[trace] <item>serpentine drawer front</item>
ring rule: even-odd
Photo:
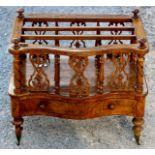
[[[36,115],[52,115],[60,117],[66,117],[78,119],[82,119],[87,118],[108,115],[117,115],[121,114],[128,115],[133,115],[135,111],[136,107],[136,102],[135,100],[115,99],[111,99],[100,101],[101,102],[95,101],[91,103],[91,99],[89,102],[89,100],[84,103],[83,102],[79,103],[75,102],[57,101],[55,101],[44,99],[37,99],[39,100],[33,99],[29,99],[31,100],[21,100],[19,104],[20,112],[20,114],[23,116]]]
[[[9,93],[11,101],[11,109],[18,145],[19,145],[22,132],[23,117],[35,115],[51,116],[69,119],[88,119],[98,117],[116,115],[124,115],[133,117],[133,127],[134,135],[138,144],[140,138],[143,121],[145,106],[145,98],[147,94],[147,86],[143,71],[144,57],[148,50],[148,44],[141,19],[140,19],[138,10],[134,10],[130,15],[82,15],[73,14],[67,15],[63,14],[24,14],[24,9],[18,9],[16,19],[15,17],[13,32],[9,48],[9,52],[13,55],[12,72],[9,88]]]

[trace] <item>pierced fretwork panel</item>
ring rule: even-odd
[[[112,58],[111,60],[113,63],[115,69],[112,75],[112,77],[111,86],[115,88],[128,88],[130,86],[129,79],[129,75],[126,70],[127,64],[128,66],[130,61],[131,55],[132,54],[126,54],[120,53],[122,54],[117,55],[119,54],[112,54]]]
[[[48,27],[48,22],[33,22],[32,25],[32,27],[36,26],[40,27],[44,26]],[[48,42],[47,40],[35,40],[34,39],[33,44],[41,44],[39,45],[46,44],[47,46]],[[35,31],[33,32],[37,35],[45,35],[46,33],[46,31]],[[50,55],[46,55],[46,58],[48,63],[44,64],[45,66],[49,64],[50,61],[49,56]],[[35,54],[34,57],[35,59]]]
[[[32,64],[33,68],[33,72],[30,76],[29,80],[28,81],[28,87],[30,91],[48,91],[50,86],[50,84],[47,74],[45,72],[45,68],[47,67],[45,67],[48,62],[47,55],[45,54],[34,54],[36,55],[30,54],[29,57],[30,63]]]
[[[113,22],[110,22],[108,26],[110,27],[111,26],[117,26],[115,27],[119,26],[123,26],[124,28],[125,24],[124,23],[120,23],[116,22],[117,23]],[[108,42],[109,46],[111,44],[123,44],[123,41],[121,40],[110,40],[112,41]],[[114,31],[110,31],[111,35],[121,35],[122,34],[122,30],[118,30],[120,31],[116,30]]]
[[[131,61],[131,57],[132,53],[122,53],[114,54],[116,53],[109,53],[109,54],[105,54],[100,56],[97,56],[95,59],[96,77],[96,89],[97,93],[103,93],[107,91],[117,91],[122,90],[131,91],[135,91],[136,85],[137,70],[136,66],[135,61]],[[108,55],[110,54],[111,56],[111,58],[108,57]]]
[[[48,22],[35,22],[35,20],[32,24],[32,27],[36,27],[34,26],[40,27],[44,27],[42,26],[48,27]],[[43,44],[47,45],[48,43],[48,41],[46,40],[35,40],[34,39],[33,44],[38,44],[42,45]],[[45,35],[46,33],[46,31],[34,31],[35,35]]]
[[[69,87],[70,95],[70,96],[75,97],[82,97],[87,96],[89,95],[90,87],[88,80],[84,75],[84,72],[88,64],[88,62],[89,62],[87,57],[72,57],[72,55],[69,59],[69,64],[70,66],[74,71],[75,72],[71,79]]]
[[[81,40],[73,40],[72,42],[71,40],[70,47],[80,48],[81,47],[86,47],[85,41]],[[71,22],[70,26],[73,27],[71,26],[76,26],[81,27],[82,26],[86,26],[86,23],[84,22]],[[85,31],[72,31],[73,35],[82,35],[84,32]]]

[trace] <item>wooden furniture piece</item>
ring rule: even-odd
[[[131,16],[123,15],[87,15],[71,14],[67,15],[63,14],[33,14],[25,15],[23,9],[18,9],[18,14],[15,20],[12,37],[12,42],[9,47],[9,51],[13,57],[12,74],[9,89],[9,94],[11,98],[11,107],[17,140],[19,146],[22,130],[23,116],[42,115],[60,117],[70,119],[85,119],[111,115],[125,115],[133,117],[133,130],[138,145],[144,120],[144,112],[145,98],[147,94],[147,87],[143,71],[144,61],[144,57],[148,50],[148,44],[141,19],[139,18],[138,10],[134,10]]]

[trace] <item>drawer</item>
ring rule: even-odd
[[[59,117],[81,119],[90,118],[102,116],[113,115],[132,115],[135,113],[136,105],[136,101],[134,100],[118,99],[98,100],[87,100],[70,102],[64,101],[57,101],[59,100],[54,101],[46,99],[34,99],[32,100],[23,100],[21,103],[20,109],[21,115],[26,115],[24,116],[31,115],[46,115],[57,116]]]
[[[94,108],[92,108],[92,114],[95,115],[133,115],[135,113],[136,107],[136,103],[138,103],[134,100],[122,99],[111,99],[107,100],[99,101],[98,102]]]
[[[21,115],[57,115],[55,116],[63,115],[78,116],[85,115],[87,111],[86,108],[81,108],[81,103],[76,103],[76,102],[71,103],[64,101],[56,101],[58,100],[53,101],[44,99],[37,100],[39,99],[34,99],[32,100],[26,100],[21,102],[20,111],[21,111]]]

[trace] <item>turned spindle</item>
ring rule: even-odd
[[[15,86],[14,91],[16,93],[20,93],[22,89],[22,81],[21,79],[22,75],[21,66],[21,62],[22,62],[20,54],[16,54],[14,55],[13,66],[13,70],[15,74],[14,75],[14,82]],[[20,49],[19,41],[20,43],[20,39],[18,38],[14,38],[13,40],[12,38],[13,47],[16,52],[18,52],[19,47]]]

